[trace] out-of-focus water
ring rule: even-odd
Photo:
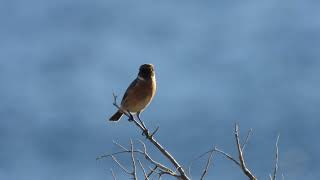
[[[127,145],[130,138],[141,138],[140,134],[125,119],[114,125],[105,121],[116,109],[112,106],[112,92],[122,95],[129,83],[135,78],[140,64],[153,63],[157,71],[158,91],[152,105],[141,115],[149,127],[161,126],[157,137],[179,161],[186,165],[196,156],[216,145],[236,156],[233,128],[235,122],[239,122],[243,138],[249,128],[254,128],[254,134],[245,151],[248,165],[260,179],[266,179],[273,168],[274,146],[277,134],[281,134],[279,145],[280,150],[279,169],[287,179],[294,180],[302,179],[315,180],[320,179],[318,134],[320,111],[320,23],[319,2],[290,0],[280,1],[164,1],[149,1],[71,0],[65,1],[33,0],[29,1],[13,0],[0,2],[0,175],[0,179],[13,180],[99,179],[111,179],[109,169],[114,167],[110,160],[95,161],[96,156],[116,150],[112,143],[112,139]],[[247,179],[234,164],[220,157],[216,157],[207,179]],[[199,176],[204,162],[198,162],[193,170],[193,177]],[[116,175],[122,180],[120,169],[115,168]],[[162,159],[154,151],[155,159]]]

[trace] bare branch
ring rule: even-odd
[[[201,176],[200,180],[203,180],[208,171],[209,166],[210,166],[213,155],[213,151],[214,152],[213,150],[209,155],[205,168]]]
[[[250,180],[255,180],[257,179],[246,166],[244,158],[242,148],[243,150],[243,146],[241,149],[239,128],[237,124],[236,123],[234,132],[235,134],[236,144],[238,153],[239,161],[237,160],[229,154],[221,150],[216,147],[213,149],[205,153],[207,153],[213,151],[213,152],[217,152],[222,155],[226,157],[228,159],[232,161],[241,168],[241,169],[246,176],[249,177]],[[248,134],[244,143],[244,146],[248,141],[249,137],[251,136],[251,131],[252,131],[251,129],[248,133]]]
[[[116,180],[116,177],[114,173],[112,168],[111,167],[110,171],[112,175],[113,179],[114,180]]]
[[[125,151],[129,151],[129,150],[117,142],[113,140],[113,144],[114,144],[119,147]]]
[[[280,137],[280,133],[277,137],[277,138],[275,146],[276,151],[275,154],[275,165],[272,177],[270,174],[270,179],[272,180],[276,180],[277,173],[278,169],[278,161],[279,153],[278,142]]]
[[[158,178],[161,179],[162,176],[166,174],[177,178],[183,180],[190,180],[184,169],[174,157],[158,142],[154,136],[159,129],[159,126],[152,132],[148,129],[144,122],[140,119],[139,113],[137,113],[137,119],[133,117],[130,111],[121,108],[117,103],[117,96],[113,93],[114,100],[113,104],[120,111],[142,131],[142,135],[146,137],[146,138],[173,166],[176,171],[175,171],[156,161],[151,158],[147,151],[145,143],[139,140],[143,148],[142,150],[138,149],[134,150],[133,143],[130,139],[131,148],[129,149],[114,141],[114,144],[119,147],[122,151],[117,152],[112,154],[100,156],[96,159],[100,159],[106,157],[111,157],[118,165],[122,169],[129,174],[131,173],[117,160],[115,156],[119,154],[126,153],[130,153],[132,162],[133,170],[132,174],[135,180],[137,179],[137,170],[136,163],[134,155],[137,154],[143,155],[146,160],[151,164],[155,166],[153,169],[150,169],[150,171],[147,175],[142,163],[138,160],[139,163],[144,175],[145,180],[147,180],[154,174],[158,174]],[[239,166],[243,173],[251,180],[257,180],[257,179],[247,166],[244,155],[244,151],[252,135],[253,130],[251,128],[248,132],[243,142],[240,142],[240,135],[239,128],[238,124],[235,124],[234,135],[236,143],[236,147],[238,154],[238,158],[234,158],[229,154],[215,147],[201,155],[190,163],[189,170],[189,174],[191,177],[191,170],[192,162],[208,154],[208,158],[205,166],[201,175],[200,179],[203,180],[207,174],[213,157],[215,152],[219,153]],[[279,135],[276,142],[275,165],[272,175],[270,173],[270,180],[276,180],[277,173],[278,169],[278,158],[279,154],[278,147]],[[282,174],[282,180],[284,177]]]
[[[192,160],[189,164],[188,167],[188,173],[191,178],[192,178],[191,171],[191,170],[193,163],[204,156],[209,153],[213,153],[215,150],[215,146],[214,149],[208,150],[210,151],[205,152]]]
[[[149,166],[150,171],[147,175],[147,177],[150,177],[155,171],[156,173],[156,169],[159,167],[157,166],[155,166],[152,170]]]
[[[137,113],[137,117],[140,123],[144,129],[147,129],[146,125],[144,123],[140,118],[140,113]]]
[[[111,155],[111,159],[112,158],[114,162],[116,162],[117,165],[125,172],[130,175],[131,175],[131,172],[126,168],[117,160],[115,156]]]
[[[159,126],[157,126],[157,127],[151,135],[152,136],[154,136],[157,131],[159,130]]]
[[[134,180],[137,180],[136,165],[134,155],[134,149],[132,139],[130,139],[131,151],[131,155],[132,165],[132,169],[133,169],[131,174],[132,174]]]
[[[216,152],[224,156],[228,159],[232,161],[237,165],[241,167],[240,163],[229,154],[225,152],[222,150],[221,150],[215,146],[214,147],[214,148],[202,154],[196,158],[191,161],[188,168],[189,175],[191,176],[191,169],[193,162],[201,158],[207,154],[210,153],[210,154],[214,152]]]
[[[128,110],[128,112],[120,108],[120,107],[117,103],[117,97],[118,97],[113,91],[113,105],[121,112],[128,117],[131,118],[132,116]]]
[[[235,124],[235,136],[238,152],[240,162],[241,166],[241,167],[245,175],[251,179],[249,180],[255,180],[257,179],[246,166],[242,150],[240,143],[239,132],[239,128],[237,124]]]
[[[183,168],[182,167],[170,153],[155,139],[154,136],[149,135],[149,133],[148,133],[147,138],[163,155],[174,165],[179,172],[181,177],[181,179],[185,180],[189,180],[189,178],[186,174]],[[146,131],[148,132],[148,130]]]
[[[216,147],[215,147],[214,151],[215,151],[223,155],[227,158],[232,161],[236,164],[241,167],[241,164],[229,154],[221,150]]]
[[[138,153],[144,156],[146,160],[148,160],[150,163],[155,165],[156,167],[161,169],[161,171],[164,171],[168,173],[166,174],[172,174],[174,176],[178,176],[177,174],[173,174],[175,173],[169,168],[156,161],[151,158],[149,154],[146,153],[139,150],[135,150],[132,152],[137,153]],[[98,160],[105,158],[111,157],[111,158],[117,155],[126,153],[130,153],[130,154],[132,153],[130,149],[129,151],[121,151],[110,154],[102,155],[96,158]]]
[[[251,136],[253,131],[252,128],[248,131],[248,132],[245,140],[242,146],[242,152],[243,152]]]
[[[127,150],[129,151],[121,151],[110,154],[108,154],[102,155],[97,157],[96,160],[102,160],[100,159],[111,157],[112,159],[112,155],[113,156],[126,153],[131,153],[131,150]],[[142,153],[136,150],[133,151],[136,153]]]
[[[117,105],[117,96],[114,94],[113,93],[114,101],[113,105],[119,109],[119,111],[123,112],[129,119],[133,121],[135,125],[139,128],[150,142],[166,157],[178,171],[180,174],[180,178],[184,180],[189,180],[189,178],[182,167],[174,157],[158,142],[146,127],[139,117],[139,121],[141,121],[141,123],[134,119],[129,111],[125,112]]]
[[[145,179],[145,180],[149,180],[148,175],[146,173],[145,169],[142,164],[140,160],[138,158],[138,162],[143,172]]]
[[[112,93],[113,97],[113,105],[117,105],[117,97],[118,97],[114,92]]]
[[[113,91],[113,105],[116,106],[120,111],[121,108],[118,106],[117,101],[117,97],[118,97]],[[123,110],[121,110],[121,111],[122,111]]]
[[[191,171],[192,166],[195,161],[201,158],[207,154],[215,150],[210,150],[206,152],[193,159],[189,164],[188,167],[188,173],[191,178],[192,178]]]
[[[168,174],[170,174],[174,176],[176,176],[178,175],[174,173],[171,169],[160,163],[152,159],[148,153],[147,154],[147,149],[145,143],[144,143],[140,140],[138,141],[142,144],[143,148],[143,152],[140,153],[143,153],[146,159],[157,167],[161,169],[161,171],[166,172]]]
[[[133,157],[135,152],[136,153],[143,155],[144,158],[152,164],[155,165],[154,171],[149,173],[148,177],[152,175],[155,171],[155,170],[159,168],[159,171],[163,174],[168,174],[175,177],[179,177],[181,175],[176,174],[174,171],[162,164],[152,159],[150,155],[147,153],[147,149],[145,144],[140,140],[139,141],[143,147],[143,151],[141,150],[134,150],[134,148],[132,147],[129,150],[122,145],[114,141],[114,144],[118,146],[122,149],[124,150],[116,152],[115,153],[102,155],[96,158],[98,160],[105,158],[111,157],[114,161],[115,160],[119,167],[125,171],[126,173],[131,175],[134,176],[134,174],[133,172],[129,172],[129,170],[122,165],[116,158],[115,156],[118,155],[126,153],[130,153],[132,161],[133,163],[134,161],[134,159],[132,159],[132,155]],[[131,145],[133,146],[133,144],[132,140],[131,142],[130,140]]]

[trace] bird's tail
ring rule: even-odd
[[[112,121],[116,121],[120,120],[121,116],[122,118],[123,113],[118,110],[109,120]]]

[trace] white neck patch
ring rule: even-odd
[[[144,81],[146,80],[142,77],[140,76],[139,76],[138,75],[138,79]]]

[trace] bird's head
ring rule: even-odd
[[[154,77],[155,73],[154,70],[154,66],[151,64],[145,64],[141,65],[139,69],[139,74],[137,75],[141,78],[146,79],[152,79],[150,78]]]

